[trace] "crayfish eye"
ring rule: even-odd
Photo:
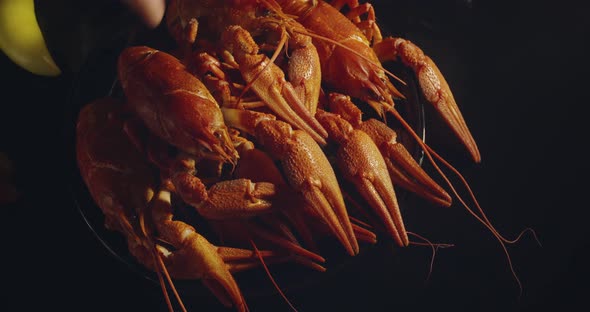
[[[153,49],[149,49],[145,51],[142,51],[137,57],[137,63],[143,62],[154,55],[154,54],[159,51]]]

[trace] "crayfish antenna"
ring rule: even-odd
[[[152,256],[154,264],[154,270],[158,276],[158,280],[160,285],[167,305],[170,312],[174,311],[166,285],[167,282],[171,289],[182,311],[187,312],[183,302],[161,257],[157,249],[157,245],[154,241],[153,236],[149,234],[146,225],[145,214],[143,210],[138,212],[138,216],[141,232],[149,245],[152,246]],[[157,196],[154,196],[150,202],[150,205],[157,205]],[[165,276],[166,281],[163,281]]]
[[[297,310],[293,305],[288,299],[284,293],[280,288],[273,277],[264,260],[259,250],[253,240],[250,237],[250,242],[266,273],[270,280],[281,296],[283,298],[293,311],[297,312]]]
[[[160,269],[157,253],[157,252],[154,248],[154,252],[152,252],[152,258],[154,262],[154,271],[156,272],[161,289],[169,311],[172,312],[174,311],[167,289],[165,282],[162,276],[162,273]]]
[[[187,312],[183,302],[177,290],[161,257],[156,251],[154,254],[161,269],[157,269],[159,279],[170,311],[173,311],[170,300],[162,280],[162,272],[166,279],[166,280],[179,304],[182,311]]]
[[[520,295],[523,291],[522,284],[514,268],[510,254],[505,244],[511,244],[517,242],[526,231],[531,231],[538,243],[537,237],[533,229],[527,228],[521,232],[516,239],[510,240],[506,238],[498,232],[489,220],[470,187],[469,184],[459,171],[439,155],[418,136],[412,128],[394,108],[391,108],[390,111],[421,147],[428,159],[435,169],[445,181],[455,196],[466,210],[470,214],[479,222],[486,227],[499,242],[505,254],[511,272],[518,286]],[[439,166],[433,158],[433,155],[457,176],[465,187],[481,216],[481,217],[470,207],[458,193],[453,184]]]
[[[262,228],[257,227],[253,225],[250,225],[249,228],[250,231],[263,239],[277,245],[294,254],[307,259],[321,263],[325,263],[325,259],[317,253],[312,252],[289,240],[276,235]]]
[[[425,246],[430,246],[432,251],[431,261],[430,262],[429,267],[429,271],[425,281],[425,285],[429,280],[433,271],[434,262],[437,250],[440,248],[444,248],[453,247],[454,245],[455,244],[437,243],[432,243],[431,241],[424,237],[418,234],[411,232],[406,232],[410,235],[417,237],[419,239],[424,241],[423,243],[410,241],[411,246],[412,245]]]
[[[429,152],[433,155],[455,174],[459,178],[466,188],[471,198],[475,204],[477,209],[481,213],[482,217],[485,221],[491,225],[491,222],[486,215],[477,200],[470,186],[466,180],[459,171],[455,168],[447,161],[430,147],[427,144],[426,146],[429,150]],[[519,233],[519,235],[514,239],[508,239],[501,235],[494,229],[498,234],[500,239],[506,243],[513,244],[519,241],[526,232],[530,232],[536,242],[540,246],[542,245],[534,229],[527,227]]]

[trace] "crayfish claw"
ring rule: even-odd
[[[419,84],[423,94],[427,101],[431,103],[469,152],[475,162],[479,163],[481,160],[481,155],[473,137],[470,132],[446,80],[434,62],[420,48],[410,41],[404,39],[389,37],[374,45],[373,49],[381,61],[394,60],[399,58],[404,65],[412,69],[418,78]]]
[[[356,182],[357,188],[361,194],[369,203],[373,210],[379,217],[385,226],[386,230],[399,246],[408,246],[409,242],[394,189],[390,179],[380,179],[374,176],[362,177],[360,181]]]
[[[397,133],[392,129],[383,123],[375,119],[368,119],[357,127],[370,136],[379,148],[383,156],[391,177],[394,183],[436,204],[447,207],[451,205],[452,200],[449,194],[428,175],[416,161],[403,145],[397,141]]]
[[[232,55],[239,65],[240,71],[244,79],[252,89],[266,104],[269,108],[284,120],[294,127],[305,131],[321,144],[324,145],[327,134],[325,130],[317,121],[299,97],[298,93],[290,82],[286,80],[285,75],[282,70],[263,54],[259,54],[258,47],[256,43],[247,30],[237,26],[230,26],[223,34],[222,38],[225,43],[225,47]]]
[[[281,162],[286,179],[291,187],[303,196],[306,202],[329,226],[350,255],[356,255],[359,251],[358,243],[353,232],[340,188],[334,171],[329,161],[320,146],[308,133],[301,130],[293,130],[290,125],[282,121],[270,120],[264,120],[256,124],[256,136],[266,151]]]
[[[234,306],[239,311],[246,311],[246,303],[236,282],[228,270],[224,269],[225,270],[213,270],[208,272],[201,278],[204,284],[217,298],[221,303],[227,307]]]
[[[336,162],[345,179],[354,184],[363,197],[383,222],[389,234],[399,246],[408,246],[408,240],[393,185],[387,170],[384,159],[375,143],[365,132],[353,128],[351,124],[338,115],[320,110],[315,115],[323,123],[331,136],[339,145],[336,155]]]
[[[310,179],[302,187],[302,192],[304,197],[316,214],[324,221],[331,231],[343,245],[349,255],[353,256],[359,253],[359,246],[347,213],[339,188],[326,187],[322,187],[321,182],[317,180],[314,181]]]
[[[215,183],[208,191],[208,195],[206,200],[195,206],[200,215],[211,220],[219,220],[250,217],[264,213],[270,212],[272,208],[272,200],[276,193],[274,184],[266,182],[259,182],[255,183],[248,179],[236,179]]]
[[[331,93],[329,99],[329,104],[330,110],[336,113],[351,124],[357,129],[362,131],[367,134],[380,150],[392,180],[394,184],[406,189],[434,203],[444,206],[450,206],[452,200],[449,194],[430,177],[410,154],[404,146],[397,141],[397,133],[383,122],[375,119],[362,120],[362,113],[358,107],[351,101],[350,97],[336,93]]]
[[[396,154],[386,161],[392,180],[398,185],[430,201],[435,204],[445,207],[451,206],[452,202],[451,196],[439,185],[430,178],[411,156],[405,148],[401,144],[397,144]]]

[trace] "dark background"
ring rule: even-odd
[[[406,221],[410,229],[437,242],[455,243],[455,247],[439,250],[430,279],[425,283],[430,255],[429,248],[415,246],[399,251],[382,248],[355,262],[355,266],[311,284],[307,290],[288,293],[289,298],[302,311],[340,310],[345,311],[422,311],[454,309],[460,311],[533,311],[543,308],[569,309],[584,304],[588,291],[588,230],[586,225],[588,160],[585,145],[585,107],[588,102],[587,53],[589,22],[581,7],[563,3],[448,1],[397,1],[395,6],[384,1],[375,2],[378,19],[386,33],[405,36],[421,46],[438,64],[448,81],[480,148],[483,160],[481,164],[473,164],[434,117],[428,114],[427,141],[463,172],[490,218],[501,233],[513,238],[526,227],[534,228],[542,244],[538,246],[530,235],[508,248],[516,271],[523,285],[521,297],[498,241],[457,204],[447,209],[432,207],[423,202],[410,200]],[[3,111],[0,115],[0,149],[13,160],[15,172],[11,178],[20,193],[18,202],[3,206],[3,279],[9,304],[22,305],[25,311],[40,304],[48,309],[93,311],[165,311],[166,307],[158,285],[133,272],[100,244],[79,213],[69,185],[71,173],[69,135],[72,89],[87,55],[97,50],[117,32],[127,29],[120,21],[133,22],[133,18],[116,4],[107,2],[101,7],[55,6],[37,14],[45,30],[50,49],[65,72],[58,78],[37,77],[19,68],[1,54]],[[288,311],[288,306],[277,296],[246,298],[252,311]],[[187,294],[189,309],[199,311],[225,311],[213,298]],[[259,283],[268,283],[263,275]]]

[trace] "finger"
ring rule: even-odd
[[[158,26],[162,20],[165,12],[165,0],[123,0],[123,3],[127,5],[141,20],[146,26],[150,28],[154,28]]]

